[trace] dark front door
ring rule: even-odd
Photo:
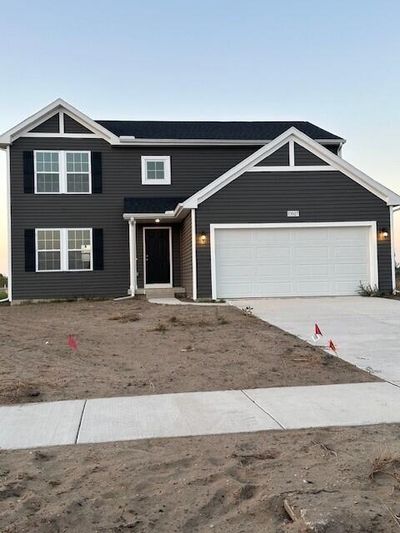
[[[153,284],[171,284],[170,258],[170,228],[145,228],[145,253],[146,285]]]

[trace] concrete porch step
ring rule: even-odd
[[[173,298],[177,295],[185,295],[185,289],[180,287],[176,287],[172,288],[145,288],[145,295],[147,299],[168,298]]]

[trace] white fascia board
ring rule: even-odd
[[[224,146],[235,145],[243,145],[256,146],[265,145],[271,143],[272,139],[257,139],[251,140],[229,139],[154,139],[138,138],[126,136],[121,136],[119,145],[123,146],[187,146],[220,145]],[[340,146],[346,142],[344,139],[334,139],[330,140],[324,139],[320,139],[315,142],[328,145],[336,144]]]
[[[7,145],[11,143],[26,132],[34,128],[38,125],[50,118],[60,111],[66,111],[75,120],[102,138],[106,140],[111,144],[119,144],[119,138],[86,115],[81,112],[65,101],[59,98],[47,106],[15,126],[0,136],[0,145]],[[63,134],[54,134],[56,137]]]
[[[295,128],[292,127],[272,141],[267,145],[263,146],[241,162],[226,172],[218,178],[186,200],[182,205],[186,208],[196,208],[201,203],[243,174],[272,153],[291,140],[293,140],[323,160],[335,170],[340,171],[383,200],[389,205],[400,205],[400,196],[395,193],[362,172],[352,165],[330,151],[323,146]]]

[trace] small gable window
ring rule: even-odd
[[[35,192],[39,194],[91,194],[91,161],[90,152],[72,151],[35,151],[34,161],[35,175]]]
[[[167,185],[171,183],[170,156],[142,156],[142,184],[149,185],[161,185],[165,184]]]

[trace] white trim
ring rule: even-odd
[[[395,295],[396,292],[396,275],[395,271],[396,267],[395,255],[394,236],[394,219],[393,215],[394,211],[393,206],[389,206],[390,218],[390,229],[389,231],[391,243],[391,255],[392,277],[392,290]]]
[[[137,264],[136,241],[136,220],[132,218],[129,221],[129,248],[130,270],[130,288],[129,292],[131,296],[135,296],[136,291],[137,287]]]
[[[317,172],[326,171],[336,171],[336,168],[329,165],[323,165],[317,166],[319,165],[299,166],[262,166],[258,165],[248,169],[246,172],[302,172],[319,171]]]
[[[142,185],[171,185],[171,165],[170,156],[151,156],[147,155],[145,156],[141,156],[141,181]],[[164,177],[162,180],[158,179],[148,179],[147,174],[147,162],[164,162]]]
[[[23,135],[27,135],[29,131],[53,116],[57,112],[64,111],[75,120],[93,132],[96,136],[104,139],[111,144],[119,144],[119,138],[111,132],[65,101],[59,98],[42,109],[21,122],[0,136],[0,145],[6,145],[11,143]],[[58,136],[67,134],[52,134],[49,136]],[[72,135],[77,138],[83,134]],[[42,137],[49,135],[42,134],[38,135]]]
[[[40,274],[43,273],[66,272],[88,272],[93,271],[93,228],[81,227],[55,228],[53,227],[43,227],[35,228],[35,272]],[[38,231],[60,231],[60,269],[44,270],[38,270],[38,256],[39,252],[38,247]],[[91,248],[90,267],[89,269],[68,269],[68,254],[69,250],[68,241],[68,232],[73,230],[82,231],[90,231],[90,244]],[[47,250],[39,250],[43,252]]]
[[[293,140],[330,165],[336,170],[346,175],[378,197],[385,201],[389,205],[400,205],[400,196],[395,193],[357,169],[352,165],[330,151],[295,128],[291,127],[285,132],[270,143],[262,147],[245,159],[186,200],[182,205],[183,208],[195,208],[201,203],[263,160],[289,141]]]
[[[377,226],[376,221],[358,221],[354,222],[320,222],[286,223],[250,223],[244,224],[240,223],[224,224],[210,224],[211,279],[212,285],[212,299],[217,300],[216,262],[215,237],[215,231],[219,229],[264,229],[298,228],[339,227],[369,227],[370,263],[370,282],[371,286],[379,286],[378,267],[377,240]]]
[[[193,146],[216,145],[224,146],[237,145],[257,146],[266,145],[273,141],[270,139],[255,139],[251,140],[231,139],[159,139],[139,138],[127,136],[120,136],[118,145],[123,146],[176,146]],[[316,139],[317,142],[323,145],[337,145],[341,146],[347,141],[344,139],[339,138],[335,139]]]
[[[172,241],[172,226],[160,226],[144,226],[143,229],[143,274],[144,288],[173,288],[173,264]],[[169,229],[169,241],[170,263],[170,283],[162,284],[164,283],[150,284],[146,284],[146,245],[145,230],[158,230],[160,229]]]
[[[6,184],[7,206],[7,233],[8,241],[7,245],[8,249],[8,280],[7,295],[10,302],[12,302],[12,236],[11,213],[11,181],[10,158],[10,148],[8,145],[6,148]]]
[[[294,144],[294,140],[292,139],[290,139],[288,144],[289,154],[289,166],[291,167],[295,166],[295,155]]]
[[[65,133],[64,120],[64,112],[62,111],[60,111],[59,116],[59,132],[60,134],[64,134]]]
[[[82,133],[78,134],[68,133],[25,133],[19,137],[26,138],[63,138],[86,139],[92,139],[99,137],[95,134],[86,134]]]
[[[92,180],[91,157],[91,152],[86,150],[33,150],[34,160],[34,193],[40,195],[53,195],[57,194],[78,195],[83,195],[92,194]],[[59,190],[54,192],[45,192],[37,190],[37,169],[36,154],[39,153],[57,153],[59,161]],[[67,154],[71,153],[83,153],[88,155],[88,165],[89,191],[82,192],[78,191],[76,192],[67,190],[67,177],[66,162]],[[74,174],[75,172],[70,172],[70,174]],[[82,172],[82,174],[87,174],[86,172]],[[41,172],[44,173],[52,173],[50,172]]]
[[[192,297],[195,302],[197,299],[197,251],[196,228],[196,216],[195,209],[191,209],[191,228],[192,250]]]

